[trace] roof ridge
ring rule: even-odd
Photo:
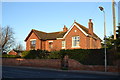
[[[59,33],[64,31],[59,31],[57,32],[50,32],[47,34],[52,33]]]
[[[45,32],[34,29],[31,30],[40,32],[45,33],[47,32]]]
[[[75,23],[76,23],[85,28],[88,29],[88,28],[82,25],[75,21]]]
[[[51,32],[45,32],[34,29],[31,30],[41,32],[49,34],[50,33],[54,33],[63,32],[63,31]]]

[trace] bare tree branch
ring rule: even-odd
[[[0,52],[2,55],[2,29],[0,25]]]
[[[5,50],[9,49],[12,45],[14,43],[14,39],[13,34],[14,34],[12,28],[11,29],[8,25],[7,27],[3,27],[2,30],[2,49]]]
[[[23,51],[24,50],[23,47],[21,43],[19,43],[15,46],[14,50]]]

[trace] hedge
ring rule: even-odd
[[[3,53],[2,58],[20,58],[20,56],[18,55],[14,55],[4,54]]]
[[[48,51],[44,50],[29,50],[31,51],[26,51],[22,52],[22,58],[29,59],[46,59],[48,56]]]
[[[60,59],[61,57],[59,53],[59,51],[53,51],[49,53],[48,58],[51,59]]]
[[[68,55],[70,59],[74,59],[78,61],[83,64],[88,65],[104,65],[105,56],[104,51],[104,49],[74,49],[70,50],[60,50],[60,52],[58,54],[60,53],[62,59],[65,55]],[[120,52],[113,53],[109,52],[109,49],[107,49],[107,64],[109,65],[113,65],[113,62],[119,59],[120,59]]]
[[[68,55],[70,59],[72,59],[76,60],[85,65],[104,65],[104,60],[105,56],[104,53],[104,49],[73,49],[71,50],[69,49],[67,50],[53,51],[49,53],[48,51],[42,50],[36,50],[24,51],[22,54],[22,58],[29,59],[37,59],[35,58],[40,59],[63,59],[65,55]],[[120,59],[120,52],[118,52],[110,51],[108,48],[107,51],[107,65],[113,65],[113,61],[114,62],[119,59]]]

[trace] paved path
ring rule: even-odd
[[[68,71],[51,70],[48,70],[36,68],[19,67],[5,66],[3,66],[2,69],[2,74],[3,78],[37,78],[35,79],[44,78],[60,78],[58,79],[54,79],[57,80],[64,80],[65,79],[66,80],[65,78],[67,78],[71,79],[69,78],[76,79],[74,78],[79,79],[83,80],[82,79],[84,78],[85,79],[90,79],[88,78],[93,79],[107,79],[107,80],[111,79],[118,80],[119,76],[117,75],[112,75],[108,74],[110,75],[102,74],[90,73],[82,72]],[[64,79],[63,79],[61,78],[64,78]]]

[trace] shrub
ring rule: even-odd
[[[53,51],[49,54],[48,58],[51,59],[60,59],[59,51]]]
[[[21,53],[21,57],[23,57],[23,58],[31,52],[29,51],[25,51]]]
[[[61,50],[60,53],[62,59],[65,55],[68,55],[69,57],[70,58],[78,61],[83,64],[88,65],[103,65],[104,63],[104,58],[103,60],[104,56],[102,48],[101,50],[97,49],[74,49],[72,50]]]
[[[68,55],[70,59],[72,59],[76,60],[85,65],[104,65],[105,56],[104,51],[104,49],[75,49],[69,50],[70,49],[66,50],[60,50],[60,55],[62,59],[65,55]],[[120,59],[120,52],[109,51],[111,50],[109,49],[107,49],[107,65],[113,65],[113,62],[119,59]]]
[[[22,53],[22,57],[26,59],[46,59],[48,55],[48,51],[44,50],[29,50],[31,51],[26,51]]]
[[[20,58],[20,56],[18,55],[13,55],[5,54],[1,56],[3,57],[1,58]]]

